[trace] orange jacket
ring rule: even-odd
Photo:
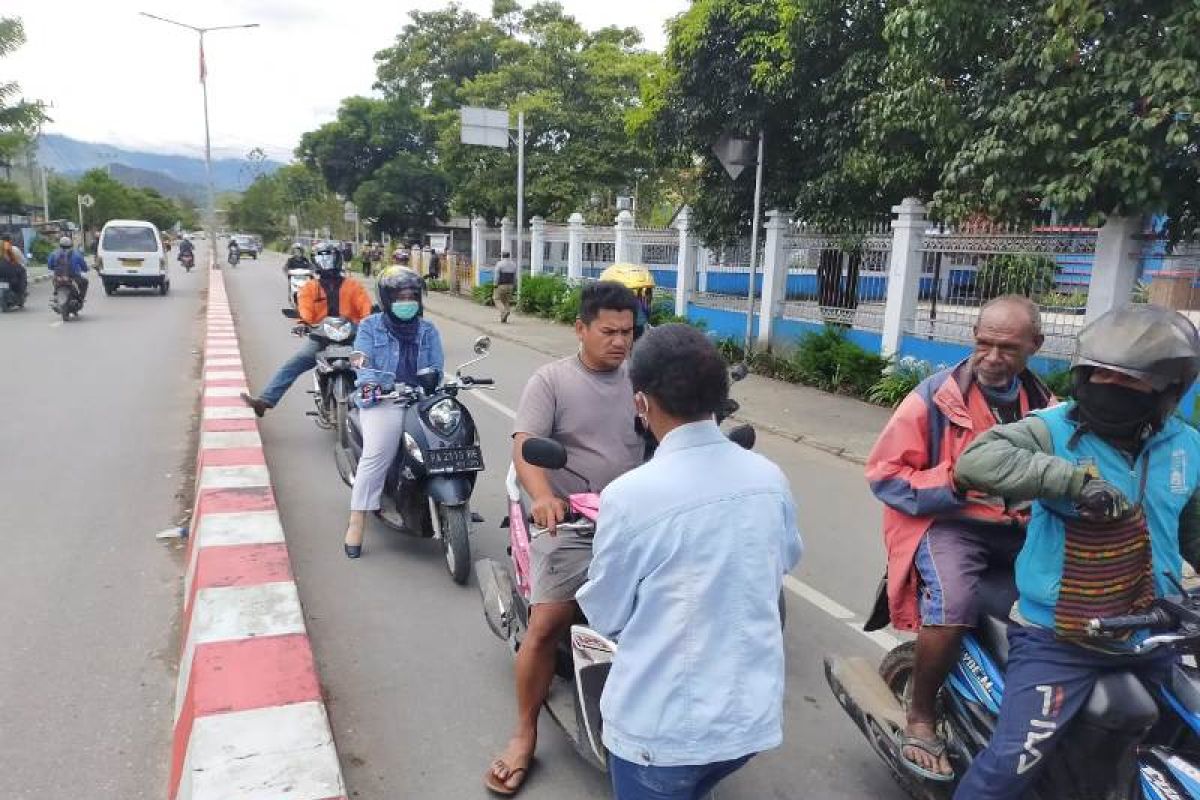
[[[866,464],[866,476],[875,495],[885,505],[883,517],[885,544],[888,552],[887,591],[892,625],[900,630],[914,630],[920,625],[917,600],[918,580],[913,560],[920,541],[935,519],[962,519],[1025,524],[1028,514],[1010,509],[994,499],[974,494],[960,495],[954,486],[953,471],[958,458],[975,439],[995,424],[994,416],[973,379],[968,361],[927,378],[901,403],[874,446]],[[1053,395],[1031,371],[1021,374],[1021,414],[1054,404]]]
[[[342,282],[339,294],[339,315],[357,324],[372,313],[372,302],[368,293],[361,283],[352,278],[344,277]],[[328,300],[319,280],[315,278],[306,283],[298,292],[297,301],[298,311],[302,320],[310,325],[316,325],[330,315]]]

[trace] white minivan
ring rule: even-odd
[[[130,220],[109,220],[102,230],[97,250],[97,269],[106,293],[111,295],[121,286],[157,288],[161,295],[166,295],[171,287],[167,273],[168,259],[164,250],[160,233],[154,224],[146,221]]]

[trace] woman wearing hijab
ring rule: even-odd
[[[379,510],[386,477],[402,438],[405,410],[402,404],[379,401],[380,395],[393,389],[396,384],[417,385],[419,374],[444,371],[444,356],[439,333],[433,324],[423,318],[423,282],[419,275],[408,267],[390,266],[380,274],[377,284],[378,303],[381,311],[366,318],[360,326],[355,341],[355,364],[358,374],[355,401],[361,410],[360,420],[363,437],[363,451],[353,483],[350,517],[344,541],[345,554],[350,558],[360,558],[366,513]]]

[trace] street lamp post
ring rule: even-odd
[[[199,39],[200,69],[200,81],[202,85],[205,138],[205,164],[207,187],[207,198],[206,223],[209,248],[210,268],[216,265],[215,198],[211,161],[211,145],[207,85],[207,74],[204,50],[204,38],[207,33],[215,31],[260,27],[257,23],[207,27],[198,27],[144,12],[138,12],[143,16],[197,32]]]

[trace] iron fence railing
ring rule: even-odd
[[[908,332],[945,341],[970,342],[981,307],[993,298],[1007,293],[1028,296],[1041,308],[1043,332],[1047,338],[1042,350],[1048,354],[1067,355],[1073,352],[1076,336],[1082,327],[1087,303],[1087,287],[1096,245],[1095,229],[1062,227],[1033,229],[989,224],[960,227],[939,226],[926,232],[923,241],[919,301],[915,317],[906,324]]]
[[[797,225],[795,232],[785,238],[785,250],[788,267],[783,316],[788,319],[848,326],[868,330],[882,330],[892,236],[887,220],[846,227],[844,231],[833,231],[802,223]]]

